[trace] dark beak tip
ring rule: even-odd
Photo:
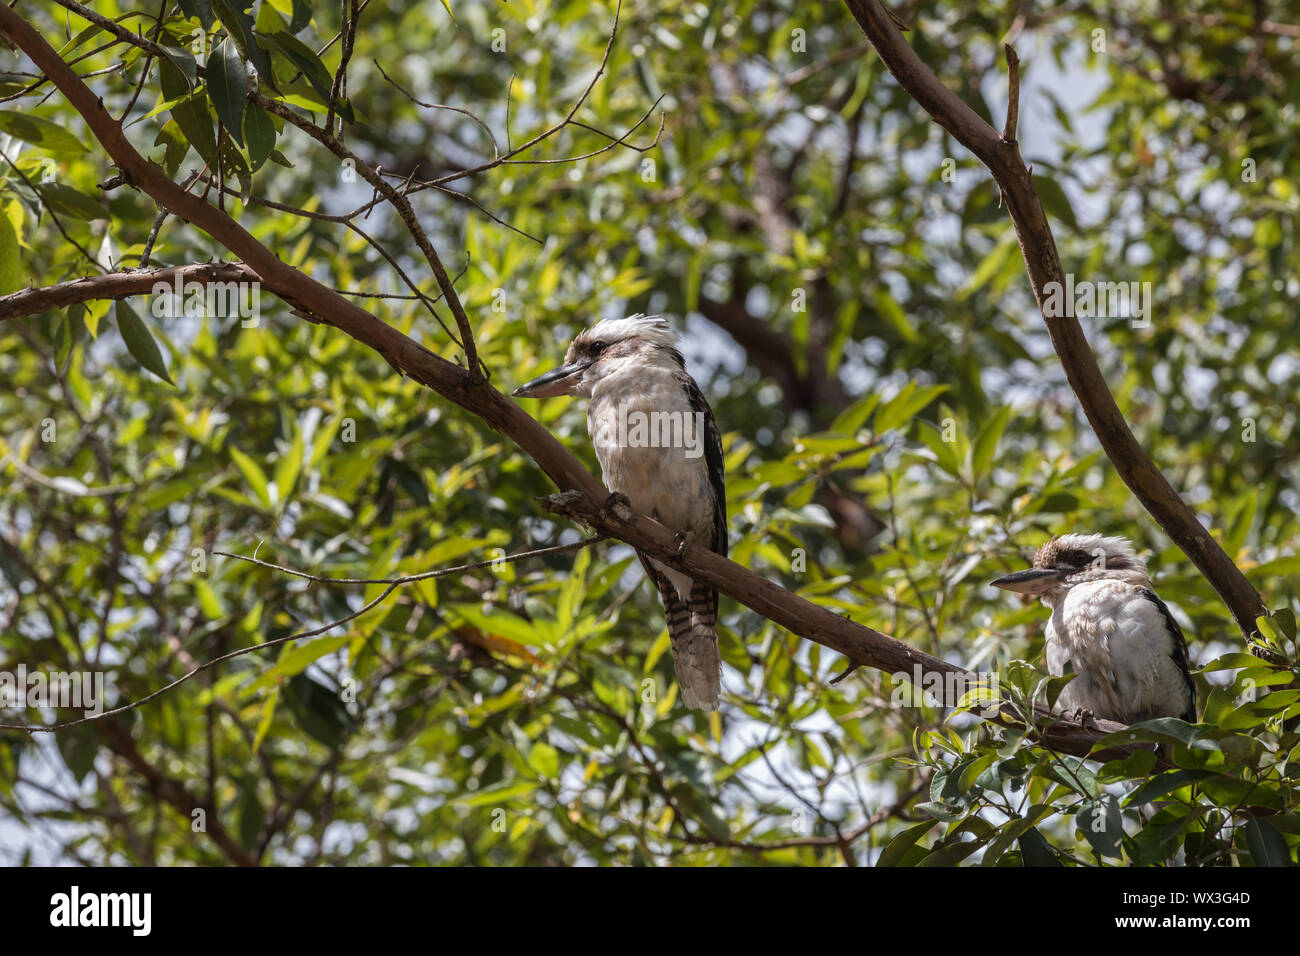
[[[1038,593],[1036,584],[1047,579],[1055,579],[1060,577],[1061,572],[1055,569],[1030,568],[1026,570],[1002,576],[990,582],[991,585],[1005,590],[1021,593]]]

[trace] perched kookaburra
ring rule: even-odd
[[[991,583],[998,587],[1038,597],[1053,612],[1045,630],[1047,670],[1056,677],[1072,671],[1076,676],[1062,691],[1056,706],[1067,713],[1080,711],[1127,724],[1169,715],[1194,723],[1196,694],[1191,678],[1185,638],[1169,609],[1153,589],[1145,565],[1125,538],[1067,533],[1039,547],[1031,569],[1001,577]]]
[[[632,507],[678,533],[681,543],[699,545],[725,556],[728,546],[722,444],[711,409],[694,380],[686,372],[683,358],[676,346],[678,338],[662,317],[635,315],[622,319],[602,321],[577,335],[567,351],[564,365],[516,389],[513,395],[527,397],[571,395],[589,398],[588,426],[608,490],[626,496]],[[665,608],[673,658],[683,703],[690,708],[710,710],[718,708],[721,664],[716,631],[718,593],[677,570],[639,552],[640,561],[657,588]]]

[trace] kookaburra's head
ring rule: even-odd
[[[1061,596],[1073,586],[1092,581],[1112,579],[1149,587],[1150,583],[1145,563],[1137,556],[1130,542],[1122,537],[1104,537],[1099,534],[1068,534],[1052,539],[1038,549],[1031,569],[1003,576],[991,582],[996,587],[1040,597],[1047,603]]]
[[[684,370],[684,361],[676,346],[678,337],[663,317],[638,315],[620,319],[604,320],[578,334],[568,349],[563,365],[515,389],[513,396],[536,398],[564,395],[591,397],[593,388],[601,379],[622,371],[659,365],[678,371]]]

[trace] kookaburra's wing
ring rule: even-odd
[[[704,424],[703,449],[713,495],[713,541],[701,542],[714,552],[726,556],[728,551],[727,518],[723,450],[721,436],[710,406],[695,381],[683,371],[675,376],[685,392],[692,412],[701,413]]]
[[[645,570],[658,589],[665,608],[675,671],[684,704],[691,709],[717,710],[720,692],[721,660],[716,627],[719,594],[704,582],[693,580],[685,600],[676,587],[652,560],[639,554]],[[690,529],[697,544],[725,556],[728,549],[723,456],[721,437],[709,405],[694,380],[684,372],[674,373],[675,384],[684,392],[689,408],[703,425],[701,440],[705,468],[708,474],[711,524]]]
[[[1154,604],[1162,619],[1163,624],[1173,640],[1172,658],[1180,673],[1187,689],[1188,699],[1188,709],[1179,717],[1189,723],[1196,723],[1196,688],[1190,673],[1190,663],[1185,636],[1165,602],[1151,588],[1140,588],[1141,597]]]

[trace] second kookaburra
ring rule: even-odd
[[[589,398],[588,427],[608,490],[625,496],[635,510],[650,516],[678,534],[683,544],[695,544],[725,556],[728,544],[722,444],[712,412],[676,347],[678,338],[663,317],[638,315],[603,321],[580,333],[569,347],[563,365],[514,390],[521,398],[570,395]],[[675,670],[684,705],[692,709],[717,710],[721,665],[716,628],[718,592],[651,557],[638,553],[641,563],[658,590],[665,609]]]
[[[1190,676],[1186,641],[1168,607],[1154,591],[1145,565],[1125,538],[1067,533],[1039,547],[1031,569],[1004,576],[992,582],[997,587],[1039,597],[1052,612],[1045,634],[1048,671],[1056,677],[1072,671],[1076,676],[1062,691],[1056,706],[1067,713],[1080,711],[1127,724],[1160,717],[1177,717],[1193,723],[1196,717],[1196,691]]]

